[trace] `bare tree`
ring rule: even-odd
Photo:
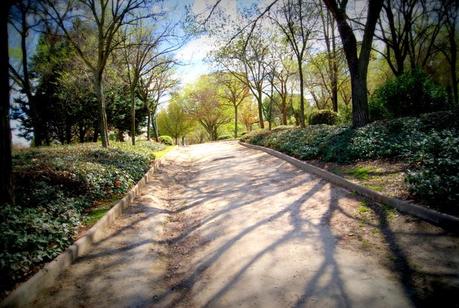
[[[10,109],[10,89],[8,68],[9,64],[8,43],[8,15],[12,1],[6,0],[0,2],[0,75],[0,147],[0,204],[7,203],[14,203],[14,190],[12,176],[11,134],[9,113]]]
[[[149,13],[141,16],[134,14],[135,11],[150,12],[148,5],[152,1],[142,0],[71,0],[67,1],[43,0],[43,9],[47,16],[59,26],[63,33],[92,72],[94,77],[94,82],[98,104],[100,121],[100,130],[103,147],[109,147],[107,117],[103,77],[107,62],[113,51],[120,43],[116,38],[120,30],[123,26],[131,24],[140,19],[153,16]],[[90,38],[86,35],[84,31],[71,31],[71,29],[77,27],[82,24],[94,29],[96,34],[96,40],[94,48],[90,48],[91,43]]]
[[[318,16],[317,7],[312,1],[296,0],[284,0],[278,10],[274,12],[272,19],[282,31],[290,45],[295,55],[298,67],[300,94],[300,126],[305,128],[304,110],[305,112],[304,101],[304,78],[303,63],[305,58],[306,52],[309,47],[310,41],[315,31],[315,26]]]
[[[364,125],[369,121],[368,112],[367,79],[368,67],[372,45],[373,38],[377,21],[382,8],[383,0],[374,0],[368,1],[367,16],[363,32],[363,38],[358,47],[356,36],[351,25],[346,10],[348,2],[347,0],[340,1],[336,0],[323,0],[329,10],[332,14],[336,21],[341,38],[351,77],[352,99],[352,121],[354,127],[359,127]]]
[[[437,46],[437,48],[445,57],[449,65],[450,70],[450,74],[451,86],[455,104],[459,104],[458,82],[457,73],[457,29],[457,25],[459,6],[459,0],[446,0],[442,2],[441,10],[438,12],[439,17],[443,20],[443,27],[445,30],[447,39],[445,44],[438,44],[442,46]]]
[[[171,61],[164,56],[176,50],[180,46],[170,41],[173,36],[173,26],[165,26],[159,33],[155,33],[151,27],[146,27],[141,23],[137,23],[132,27],[127,28],[124,34],[123,42],[121,52],[125,66],[126,77],[129,90],[131,105],[131,140],[133,145],[135,145],[135,125],[136,95],[140,79],[146,76],[156,68]]]
[[[171,89],[177,85],[178,81],[172,77],[173,70],[173,66],[176,62],[171,59],[169,60],[163,59],[158,59],[161,65],[155,66],[155,68],[146,75],[140,78],[137,92],[140,99],[144,104],[147,110],[147,140],[151,139],[150,130],[150,125],[153,130],[155,141],[159,142],[159,138],[157,130],[156,120],[156,115],[160,103],[160,99]]]
[[[262,107],[263,101],[263,93],[265,85],[264,81],[268,73],[264,64],[265,60],[269,53],[269,46],[264,42],[264,38],[259,35],[253,34],[247,43],[243,37],[229,45],[220,49],[213,59],[216,62],[224,69],[232,74],[236,78],[245,84],[256,99],[258,107],[258,115],[260,128],[264,129],[263,111]]]
[[[332,107],[333,111],[338,112],[338,54],[335,29],[336,31],[336,25],[332,15],[331,15],[330,11],[326,10],[321,2],[318,7],[322,25],[322,31],[324,42],[326,47],[328,70],[328,77],[330,85],[330,91],[332,103]]]
[[[15,1],[10,10],[10,24],[19,36],[21,54],[19,63],[9,63],[9,69],[12,80],[18,85],[22,93],[26,96],[29,111],[28,115],[33,131],[33,143],[36,147],[41,145],[47,140],[46,132],[41,123],[33,85],[32,78],[29,68],[30,56],[28,46],[28,42],[34,29],[41,24],[42,19],[38,17],[37,12],[36,2],[32,0]]]

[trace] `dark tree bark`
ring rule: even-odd
[[[8,19],[8,14],[11,4],[10,0],[2,0],[0,6],[0,88],[0,171],[0,203],[14,203],[14,194],[12,174],[11,136],[11,132],[9,119],[10,99],[9,71],[8,38],[8,27],[7,23]]]
[[[361,127],[368,123],[369,118],[368,115],[367,78],[368,67],[374,32],[379,15],[382,8],[383,0],[374,0],[368,1],[368,9],[367,18],[364,30],[363,39],[360,48],[360,53],[358,53],[357,41],[351,26],[348,22],[348,18],[346,12],[347,1],[341,1],[338,6],[337,0],[323,0],[337,22],[338,29],[342,40],[343,46],[351,77],[352,101],[353,112],[352,113],[352,121],[354,127]]]

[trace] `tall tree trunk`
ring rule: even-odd
[[[152,118],[152,122],[151,123],[154,135],[155,141],[158,142],[159,142],[159,134],[156,122],[156,117],[153,112]]]
[[[234,106],[235,116],[235,122],[234,137],[237,138],[238,126],[238,106],[236,105]]]
[[[103,82],[103,75],[102,71],[95,73],[95,87],[98,105],[99,113],[99,128],[102,142],[102,146],[106,148],[109,146],[108,129],[106,110],[106,105],[104,93]]]
[[[368,107],[367,84],[367,76],[366,72],[360,71],[356,68],[355,70],[351,70],[351,78],[352,100],[352,121],[354,127],[360,127],[365,125],[368,121]]]
[[[86,130],[84,126],[85,125],[80,124],[79,127],[79,141],[80,143],[84,143],[85,141]]]
[[[367,79],[368,64],[370,57],[372,42],[377,21],[382,8],[383,0],[374,0],[368,1],[368,8],[367,17],[363,37],[360,48],[360,52],[358,53],[357,41],[352,29],[347,20],[346,7],[347,1],[339,3],[335,0],[324,0],[327,7],[333,15],[336,21],[343,45],[344,51],[348,65],[351,77],[352,97],[353,114],[352,117],[354,127],[360,127],[368,123],[368,114]]]
[[[133,85],[130,87],[130,91],[131,109],[131,139],[132,145],[135,145],[135,138],[136,134],[135,129],[136,125],[135,112],[135,85]]]
[[[455,29],[456,25],[455,22],[451,29],[449,34],[451,61],[450,65],[451,79],[454,101],[457,107],[459,108],[459,97],[458,88],[457,69],[456,71],[457,65],[457,48],[456,35],[456,31]]]
[[[332,32],[331,40],[332,46],[331,50],[332,54],[332,66],[331,64],[332,74],[331,87],[332,93],[333,111],[338,112],[338,69],[337,65],[336,44],[336,38],[334,29],[334,25],[332,23],[332,28],[331,32]]]
[[[262,89],[260,88],[257,89],[258,93],[257,101],[258,105],[258,109],[259,123],[261,129],[264,129],[263,110],[262,112]]]
[[[147,129],[147,140],[150,141],[150,129],[151,115],[149,110],[147,108],[147,127],[146,125]]]
[[[99,121],[95,121],[94,126],[94,130],[92,140],[93,142],[97,142],[98,140],[100,125],[99,126]]]
[[[300,58],[296,59],[298,60],[299,69],[298,70],[299,74],[300,88],[300,109],[299,120],[301,128],[304,128],[305,126],[305,120],[304,115],[305,111],[304,102],[304,79],[302,65],[302,59]]]
[[[12,175],[11,135],[10,122],[9,117],[10,101],[9,90],[10,92],[9,81],[9,69],[8,40],[8,28],[7,24],[10,5],[10,0],[2,0],[0,6],[0,88],[0,203],[14,203],[14,193]]]
[[[66,120],[65,127],[65,139],[67,144],[70,144],[72,139],[72,125],[68,122]]]

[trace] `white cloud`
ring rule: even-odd
[[[211,39],[207,36],[201,36],[201,37],[194,39],[188,43],[184,46],[177,52],[176,57],[179,61],[182,61],[188,64],[191,64],[195,62],[204,60],[208,53],[214,49],[214,45]]]

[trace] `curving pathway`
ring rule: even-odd
[[[459,239],[435,227],[378,206],[367,205],[351,193],[294,167],[265,153],[243,147],[234,142],[220,142],[180,148],[170,153],[154,179],[147,185],[142,194],[112,228],[111,235],[99,243],[91,253],[81,258],[31,305],[38,307],[324,307],[409,307],[453,299],[459,288]]]

